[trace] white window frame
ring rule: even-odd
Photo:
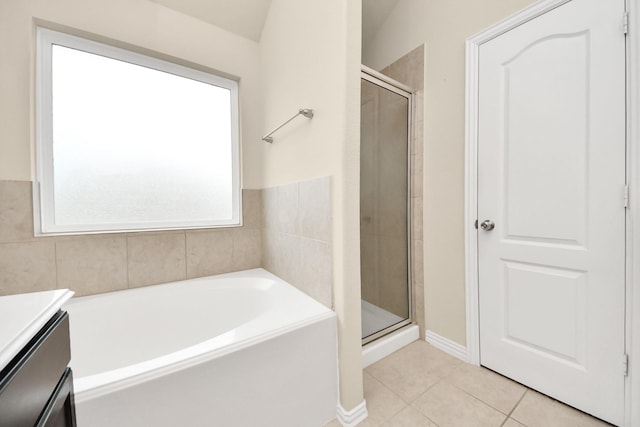
[[[242,226],[240,178],[241,174],[239,136],[238,101],[238,82],[234,80],[190,68],[149,56],[53,30],[37,27],[36,72],[36,99],[35,160],[36,178],[33,195],[34,203],[34,230],[36,235],[82,234],[199,228]],[[230,90],[231,102],[232,186],[232,219],[197,221],[128,223],[124,224],[78,225],[55,225],[54,186],[52,94],[52,45],[62,46],[176,75],[182,77],[224,88]]]

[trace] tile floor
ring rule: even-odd
[[[364,390],[369,416],[358,427],[448,427],[576,427],[609,426],[608,424],[538,393],[489,370],[469,365],[439,350],[423,341],[417,341],[365,369],[364,376]],[[340,427],[340,423],[335,420],[324,427]]]

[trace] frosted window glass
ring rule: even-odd
[[[62,46],[52,45],[53,189],[55,225],[75,225],[174,223],[231,220],[233,213],[231,90],[225,88],[149,68]]]

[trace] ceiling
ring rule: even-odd
[[[241,36],[255,41],[259,41],[264,23],[272,0],[157,0],[150,0],[153,2],[160,4],[177,11],[212,24],[231,32]]]
[[[241,36],[259,42],[263,26],[272,0],[149,0],[151,1],[217,26]],[[363,46],[371,40],[397,4],[399,0],[363,0],[362,9],[362,32]]]

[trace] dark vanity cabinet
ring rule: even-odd
[[[69,318],[66,312],[58,311],[0,373],[0,427],[63,427],[76,426],[72,374],[71,370],[68,366],[70,359],[69,330]]]

